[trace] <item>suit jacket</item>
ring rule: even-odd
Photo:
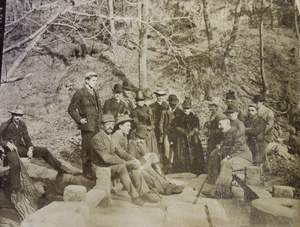
[[[8,142],[12,142],[14,144],[18,147],[19,146],[25,147],[28,149],[29,147],[33,147],[33,145],[29,136],[28,133],[26,124],[22,121],[19,122],[18,129],[16,126],[13,122],[12,119],[10,119],[4,123],[1,124],[0,129],[0,145],[5,148],[7,148],[7,144]]]
[[[101,124],[102,115],[101,104],[98,93],[96,93],[93,88],[93,90],[95,95],[92,95],[89,91],[87,87],[86,86],[76,91],[72,98],[71,102],[69,106],[68,111],[71,116],[75,121],[78,125],[78,129],[85,131],[98,132]],[[87,123],[85,124],[80,124],[80,120],[83,118],[87,118]]]
[[[268,142],[272,142],[273,140],[273,135],[274,119],[274,115],[273,111],[266,107],[267,106],[263,106],[259,109],[258,110],[258,116],[264,119],[266,123],[266,125],[264,133],[264,139],[268,141]]]
[[[168,134],[169,128],[170,125],[173,119],[177,116],[184,113],[183,112],[183,111],[177,107],[174,112],[171,112],[169,108],[165,110],[163,110],[160,120],[159,125],[159,133],[160,135],[164,135]]]
[[[140,161],[142,165],[146,163],[146,160],[142,157],[148,153],[146,152],[141,148],[143,147],[138,146],[136,142],[133,140],[129,140],[128,148],[127,151],[130,155],[139,160],[140,160]]]
[[[116,153],[119,155],[117,156],[123,157],[126,161],[130,160],[134,160],[135,158],[131,156],[131,155],[127,153],[128,144],[128,140],[126,136],[124,136],[122,132],[119,129],[112,134],[112,140],[115,145]]]
[[[91,145],[93,150],[96,155],[93,159],[92,162],[96,164],[100,164],[102,166],[108,166],[120,164],[126,163],[124,162],[127,161],[128,155],[121,152],[117,152],[115,144],[104,131],[101,130],[101,131],[94,136],[91,142]]]
[[[111,114],[115,117],[121,114],[122,115],[127,113],[127,109],[126,104],[122,101],[121,101],[118,103],[116,99],[114,97],[112,98],[107,100],[104,105],[103,109],[103,113],[106,114]]]
[[[153,103],[149,106],[152,110],[153,115],[153,119],[154,125],[156,130],[158,131],[160,119],[162,114],[163,110],[165,110],[169,107],[168,103],[164,102],[161,103],[163,104],[159,104],[157,101]]]

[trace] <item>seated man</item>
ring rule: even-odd
[[[131,128],[131,121],[134,120],[127,115],[117,117],[116,125],[116,130],[112,136],[112,140],[115,142],[116,148],[116,152],[122,151],[123,152],[127,150],[131,157],[135,158],[141,161],[144,164],[138,169],[140,169],[148,185],[153,188],[156,188],[159,193],[164,194],[172,194],[181,193],[184,187],[185,186],[179,186],[170,183],[166,180],[156,171],[152,167],[153,164],[158,164],[159,160],[156,154],[152,153],[148,153],[143,150],[142,146],[139,146],[144,143],[148,132],[147,127],[142,125],[138,125],[133,135],[133,139],[128,142],[127,137]],[[140,154],[142,152],[143,156]]]
[[[222,115],[218,117],[219,127],[223,134],[224,134],[224,138],[221,144],[213,153],[215,152],[222,157],[224,157],[221,162],[220,173],[215,182],[213,187],[210,191],[202,192],[204,194],[210,197],[215,197],[215,196],[223,198],[229,197],[231,196],[231,192],[232,172],[252,165],[252,155],[250,150],[246,143],[245,135],[241,136],[236,128],[231,126],[230,121],[226,115]],[[211,173],[208,171],[208,178]],[[211,159],[208,161],[211,162]],[[209,162],[209,166],[211,165]]]
[[[20,120],[24,114],[20,107],[18,106],[13,110],[9,111],[12,115],[11,119],[4,123],[0,127],[0,144],[4,149],[7,163],[10,168],[9,174],[11,183],[12,190],[18,195],[21,188],[21,182],[20,175],[21,169],[19,160],[18,156],[31,158],[33,157],[42,158],[60,173],[66,173],[68,172],[61,163],[61,162],[56,159],[47,148],[43,147],[34,147],[28,134],[26,123]]]
[[[118,148],[112,140],[111,136],[114,126],[115,118],[110,114],[104,114],[102,121],[102,130],[93,137],[91,144],[96,156],[93,159],[93,163],[105,167],[109,167],[111,170],[111,175],[112,179],[119,177],[121,182],[131,197],[134,204],[142,206],[144,205],[144,201],[147,202],[152,202],[154,203],[160,201],[155,196],[149,193],[150,191],[146,182],[141,173],[138,169],[140,165],[139,161],[131,156],[127,153]],[[128,171],[130,171],[132,178],[130,179]]]

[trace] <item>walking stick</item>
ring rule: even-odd
[[[206,176],[199,190],[198,194],[197,194],[195,199],[194,200],[192,204],[195,205],[196,204],[201,193],[205,183],[206,183],[207,177],[208,176]]]

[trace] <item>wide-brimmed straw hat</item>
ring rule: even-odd
[[[153,93],[159,96],[164,96],[168,94],[166,92],[162,90],[159,90]]]
[[[24,113],[22,109],[23,109],[23,106],[15,106],[13,110],[11,110],[7,111],[13,114],[20,115],[24,115]]]

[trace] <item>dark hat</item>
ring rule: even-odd
[[[15,106],[13,110],[9,110],[8,112],[11,112],[9,113],[20,115],[24,115],[24,112],[21,110],[25,108],[22,106],[17,106],[19,105]]]
[[[224,112],[227,113],[233,113],[238,111],[239,110],[238,105],[234,104],[230,105],[228,105],[228,107],[226,111]]]
[[[89,72],[85,74],[85,79],[89,79],[94,76],[98,77],[96,76],[98,75],[94,72]]]
[[[163,96],[168,94],[166,92],[162,90],[157,90],[159,91],[157,91],[153,93],[159,96]]]
[[[182,105],[182,108],[185,109],[191,109],[192,107],[192,102],[190,98],[188,97],[186,97]]]
[[[119,115],[121,116],[117,116],[115,126],[116,126],[122,123],[127,122],[133,121],[133,119],[128,116],[130,115]]]
[[[147,126],[140,124],[136,127],[135,133],[137,136],[143,139],[146,139],[148,137],[149,133],[148,129],[147,131]]]
[[[136,99],[135,97],[136,101],[142,100],[145,100],[143,92],[141,90],[137,90],[136,95]]]
[[[218,122],[222,120],[229,119],[229,117],[224,114],[221,113],[219,114],[215,117],[215,120],[219,121]]]
[[[113,122],[115,122],[115,119],[113,115],[111,114],[104,114],[102,118],[102,123]]]
[[[168,102],[172,104],[178,104],[179,102],[179,101],[176,95],[172,94],[168,97]]]
[[[114,93],[122,93],[123,91],[123,86],[120,84],[115,84],[113,90]]]
[[[257,94],[256,96],[255,94],[252,100],[254,103],[258,102],[265,101],[265,97],[261,94]]]
[[[132,83],[128,81],[124,81],[123,84],[123,89],[127,91],[133,91],[133,87]]]
[[[147,99],[153,99],[153,94],[149,88],[147,88],[146,90],[145,88],[144,94],[144,98]]]
[[[233,91],[229,90],[226,94],[226,100],[232,99],[230,100],[236,100],[235,91]]]

